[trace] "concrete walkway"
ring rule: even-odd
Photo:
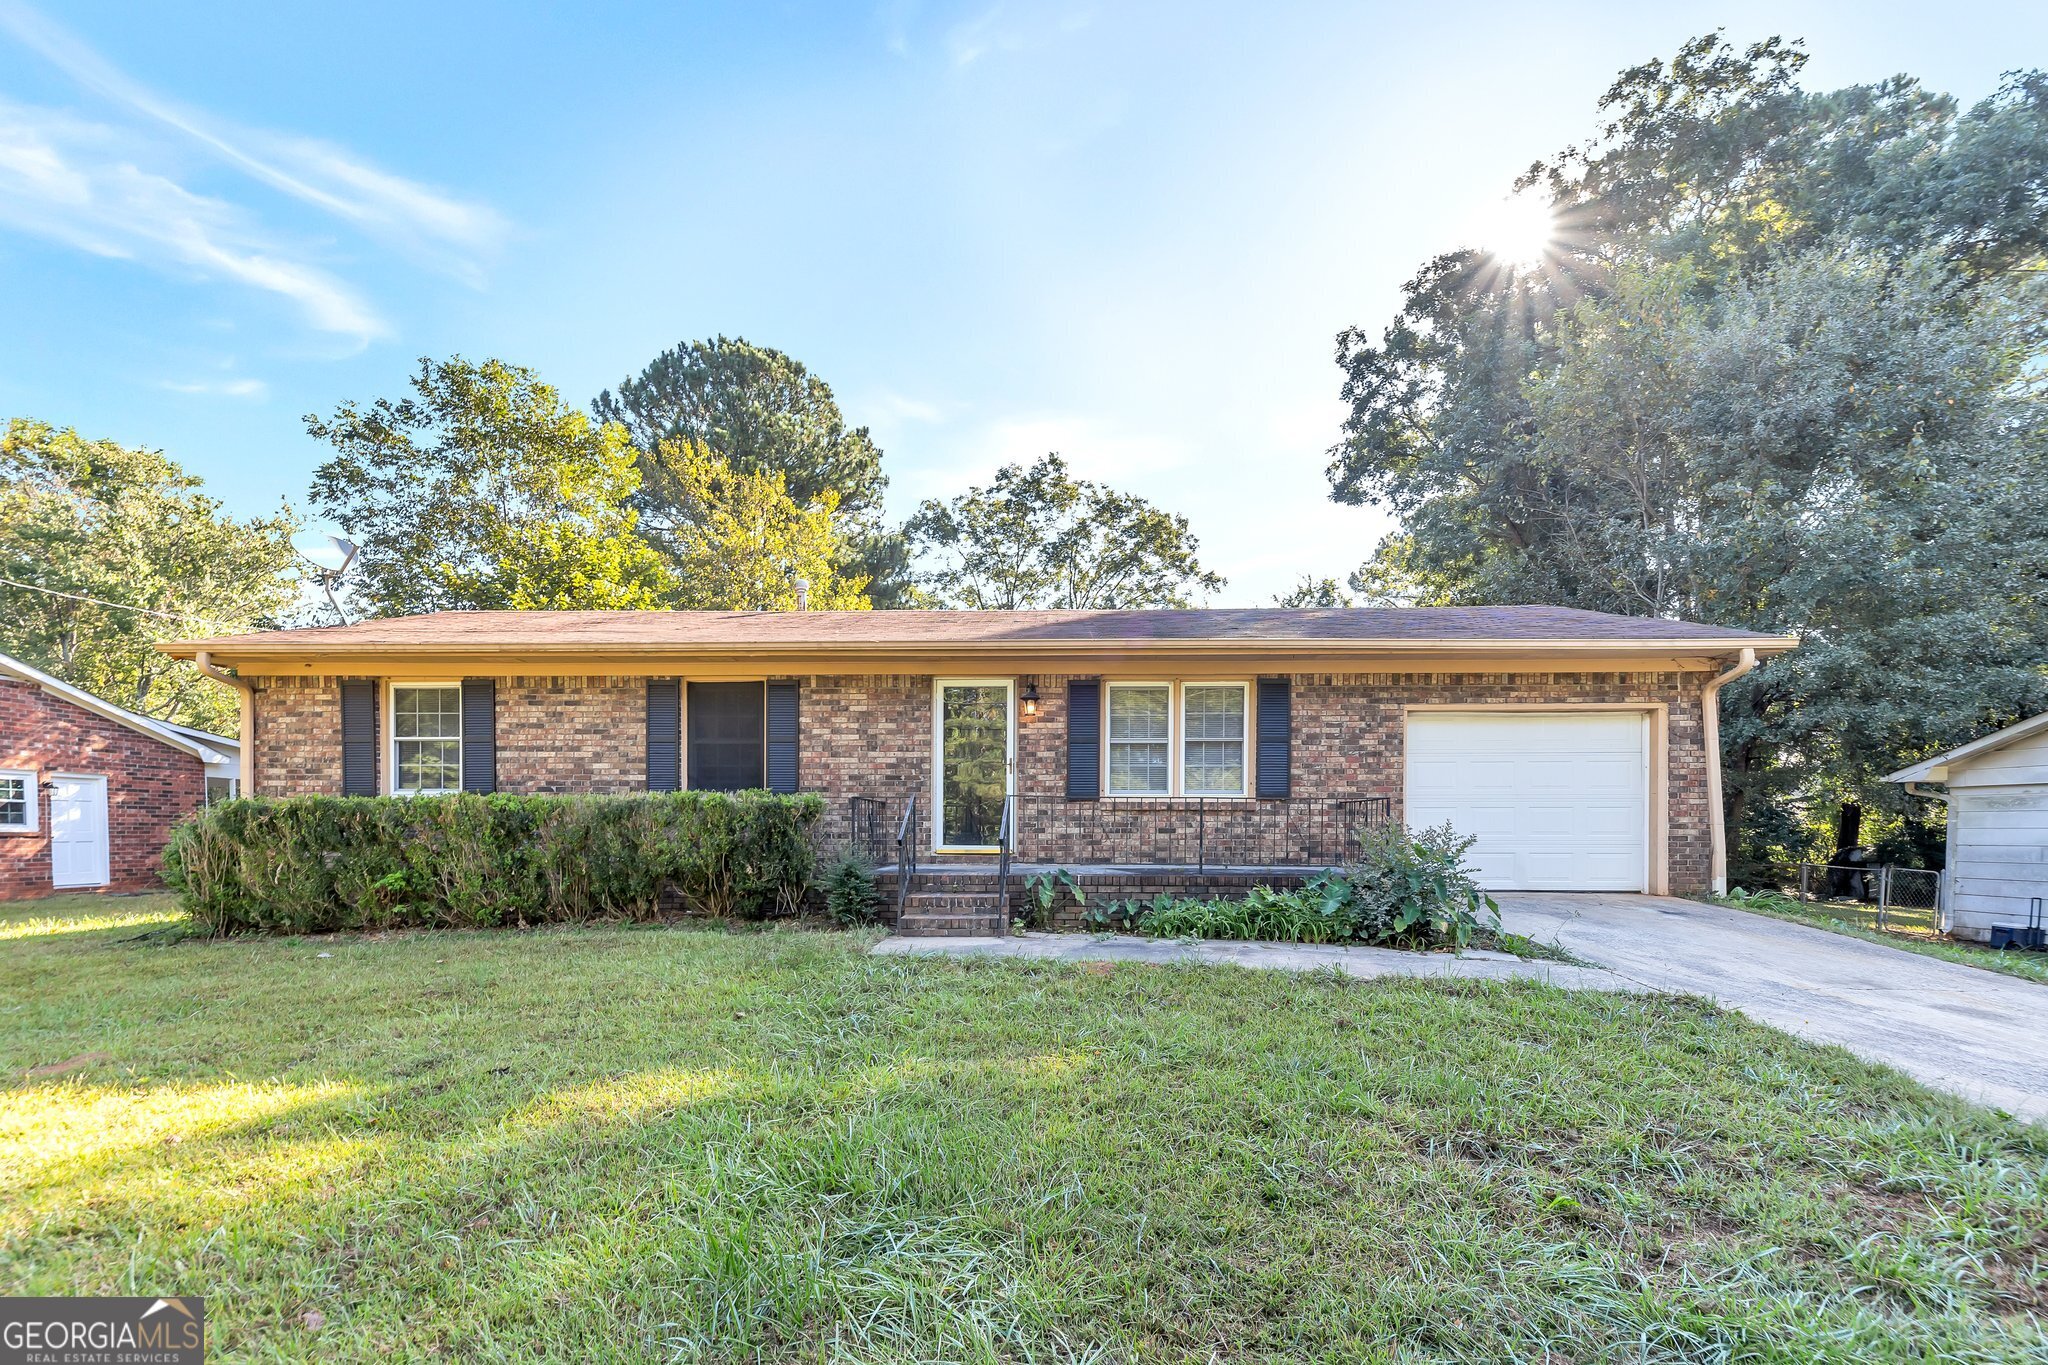
[[[1630,989],[1629,983],[1607,971],[1542,961],[1527,962],[1505,954],[1477,951],[1458,956],[1353,946],[1298,945],[1282,943],[1168,940],[1121,935],[1028,933],[1017,937],[886,938],[871,951],[884,955],[983,956],[1066,962],[1118,961],[1221,964],[1305,972],[1327,967],[1356,977],[1411,976],[1479,980],[1534,979],[1574,988]]]
[[[1482,980],[1533,979],[1570,987],[1698,994],[1815,1042],[1838,1043],[1866,1058],[1897,1067],[1923,1082],[2027,1118],[2048,1119],[2048,986],[1770,918],[1690,901],[1637,895],[1509,893],[1499,896],[1505,928],[1540,942],[1555,942],[1593,967],[1522,961],[1498,953],[1422,954],[1370,948],[1180,941],[1078,934],[1029,934],[1015,939],[885,939],[876,953],[1015,957],[1035,960],[1223,963],[1284,970],[1331,968],[1359,977],[1399,975]]]

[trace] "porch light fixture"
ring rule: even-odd
[[[1034,683],[1027,683],[1021,692],[1022,713],[1025,718],[1032,718],[1037,715],[1039,696],[1038,691]]]

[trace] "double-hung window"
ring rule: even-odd
[[[1107,741],[1108,793],[1121,796],[1163,796],[1171,794],[1171,723],[1172,687],[1168,684],[1138,684],[1110,683],[1107,688],[1108,706]]]
[[[1239,683],[1189,684],[1182,686],[1182,791],[1189,796],[1241,796],[1246,794],[1246,739],[1247,685]]]
[[[15,832],[32,832],[37,828],[38,800],[36,774],[30,771],[16,770],[0,771],[0,831]]]
[[[393,750],[392,791],[401,794],[429,794],[461,790],[461,688],[459,684],[394,684],[391,689]]]
[[[1139,683],[1110,682],[1106,686],[1106,795],[1127,797],[1138,796],[1241,797],[1247,795],[1249,684],[1237,682]]]

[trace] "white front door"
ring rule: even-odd
[[[104,886],[110,881],[107,785],[105,777],[51,775],[50,834],[53,885],[58,888]]]
[[[1005,798],[1012,790],[1011,775],[1015,752],[1013,679],[950,680],[935,682],[934,711],[934,848],[939,851],[993,852],[998,846],[999,826]]]
[[[1477,837],[1468,857],[1482,884],[1492,890],[1646,890],[1647,884],[1649,717],[1621,711],[1534,712],[1503,709],[1495,711],[1412,712],[1407,720],[1405,823],[1415,831],[1448,821],[1459,834]]]

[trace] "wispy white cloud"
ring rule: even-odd
[[[385,324],[352,288],[255,223],[246,212],[222,200],[189,191],[169,177],[140,169],[134,162],[135,145],[118,130],[46,110],[0,101],[0,223],[97,255],[229,280],[291,300],[314,328],[365,342],[386,332]]]
[[[316,139],[243,128],[163,97],[112,65],[83,42],[19,0],[0,0],[0,26],[86,89],[183,136],[222,161],[271,188],[346,221],[378,239],[474,281],[480,274],[476,256],[501,243],[507,226],[495,210],[381,170],[340,147]]]
[[[944,413],[938,404],[884,389],[860,404],[859,411],[881,422],[931,424],[943,420]]]
[[[199,396],[215,396],[261,400],[268,395],[267,385],[261,380],[250,378],[237,378],[214,381],[160,381],[159,387],[168,391]]]
[[[956,69],[969,67],[991,53],[1010,53],[1028,51],[1087,28],[1093,17],[1085,7],[1049,11],[1033,10],[1022,16],[1014,15],[1000,3],[973,17],[952,25],[945,33],[944,44],[948,58]]]
[[[338,146],[314,138],[239,127],[163,97],[115,67],[75,36],[19,0],[0,0],[0,29],[111,106],[104,121],[0,98],[0,224],[103,257],[125,259],[171,273],[233,282],[291,301],[312,328],[363,344],[390,331],[375,309],[327,264],[332,252],[266,226],[252,204],[230,201],[215,182],[196,190],[195,173],[209,160],[338,221],[402,255],[478,285],[484,261],[506,234],[506,222],[492,209],[385,171]]]

